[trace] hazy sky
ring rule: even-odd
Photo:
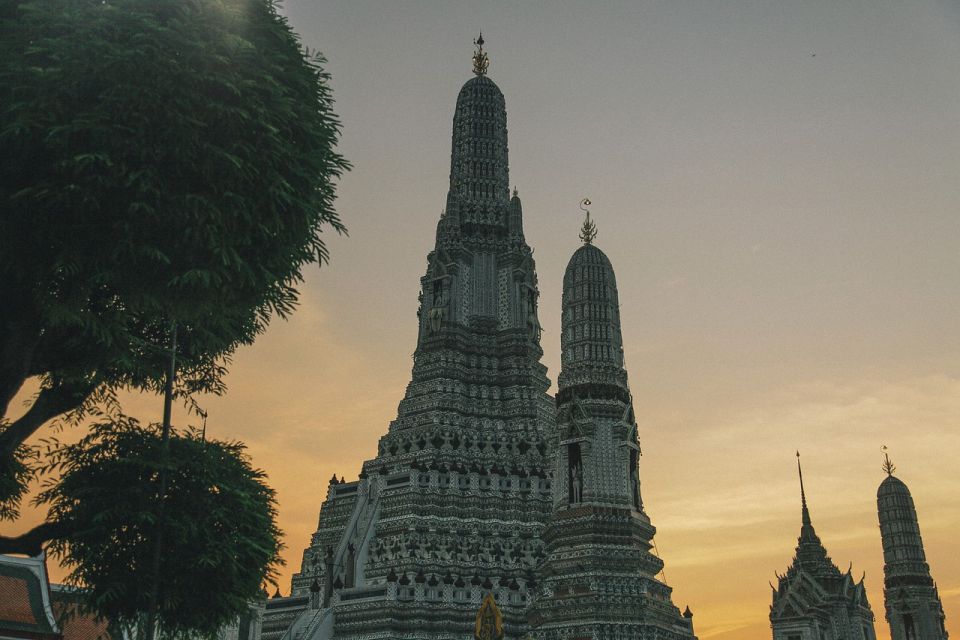
[[[691,606],[700,638],[769,639],[770,580],[790,564],[801,522],[794,450],[801,449],[813,522],[836,564],[865,574],[879,638],[888,637],[882,601],[882,557],[875,510],[882,444],[887,444],[917,503],[927,554],[943,598],[949,632],[960,637],[959,473],[960,420],[960,5],[956,1],[654,2],[387,2],[288,0],[284,10],[307,45],[325,53],[344,130],[341,150],[355,166],[341,184],[337,207],[350,230],[349,238],[330,238],[332,264],[309,273],[298,312],[235,357],[225,397],[205,400],[213,436],[243,439],[279,493],[281,526],[288,534],[283,592],[312,533],[331,473],[355,478],[362,460],[373,456],[408,382],[416,336],[417,291],[448,185],[451,122],[457,91],[471,76],[471,40],[482,27],[491,61],[490,75],[506,95],[512,179],[524,204],[526,237],[536,251],[546,363],[553,381],[558,373],[560,293],[563,268],[578,244],[579,199],[591,197],[601,246],[617,269],[628,371],[641,430],[643,494],[678,607]],[[160,400],[134,397],[127,408],[158,419]]]

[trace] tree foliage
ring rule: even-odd
[[[0,520],[16,518],[22,501],[28,490],[30,481],[34,478],[36,470],[34,463],[37,457],[37,453],[35,449],[25,446],[19,446],[7,461],[9,473],[0,473],[0,496],[6,496],[6,500],[0,500]]]
[[[45,470],[61,475],[59,481],[49,482],[37,501],[48,506],[56,528],[52,549],[71,570],[69,581],[83,587],[88,606],[113,622],[133,626],[140,623],[150,595],[149,565],[158,521],[162,523],[164,555],[159,582],[159,627],[166,637],[214,636],[220,627],[246,610],[248,601],[258,595],[264,580],[272,578],[279,561],[279,532],[275,524],[276,508],[274,492],[264,483],[264,472],[252,468],[240,443],[204,440],[194,431],[172,434],[167,467],[167,491],[160,496],[158,478],[161,440],[159,424],[144,426],[129,417],[100,420],[79,443],[54,447],[46,457]],[[160,504],[165,502],[164,517],[159,518]]]
[[[323,230],[345,231],[333,207],[335,182],[348,165],[335,149],[340,130],[321,57],[307,54],[272,0],[0,0],[0,300],[0,436],[0,476],[15,477],[17,448],[49,419],[84,405],[96,390],[126,387],[157,390],[162,382],[170,324],[177,321],[180,394],[221,390],[225,363],[237,346],[251,343],[274,315],[286,316],[294,307],[304,265],[327,261]],[[31,376],[41,379],[41,391],[24,417],[9,421],[8,403]],[[0,481],[0,515],[16,514],[14,482]]]

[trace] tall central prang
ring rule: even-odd
[[[541,356],[537,279],[532,251],[523,237],[521,200],[509,191],[506,114],[504,95],[486,74],[489,62],[480,37],[473,60],[474,76],[461,88],[454,111],[449,191],[421,284],[418,334],[411,381],[374,459],[364,462],[357,481],[331,480],[315,534],[293,581],[291,597],[270,600],[263,622],[263,638],[382,638],[427,639],[472,638],[474,617],[485,595],[492,592],[503,613],[506,636],[518,637],[527,630],[525,611],[543,549],[541,534],[552,507],[545,435],[554,413]]]

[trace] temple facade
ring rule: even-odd
[[[945,625],[945,615],[936,585],[932,578],[925,554],[914,501],[906,484],[894,475],[895,468],[887,456],[884,467],[887,475],[878,488],[877,498],[878,512],[884,559],[884,586],[885,616],[890,628],[892,640],[947,640],[948,636]]]
[[[579,246],[564,272],[561,317],[561,369],[554,398],[542,359],[538,280],[532,250],[524,237],[522,205],[516,190],[510,191],[505,98],[487,74],[489,63],[481,35],[473,58],[474,76],[461,87],[454,110],[448,193],[420,285],[416,348],[410,382],[375,456],[363,463],[355,482],[333,476],[321,506],[318,525],[287,594],[261,601],[221,638],[276,640],[696,640],[691,610],[678,610],[653,543],[656,530],[645,509],[640,482],[640,440],[624,362],[618,291],[612,263],[594,243],[597,230],[587,211]],[[801,529],[792,563],[773,587],[769,618],[774,640],[877,640],[864,582],[834,565],[812,525],[798,455],[801,497]],[[947,640],[943,607],[926,562],[913,499],[887,459],[887,476],[876,494],[885,563],[885,605],[893,640]]]
[[[363,464],[357,481],[331,480],[320,512],[319,523],[292,583],[291,597],[270,600],[263,625],[265,638],[395,638],[432,640],[473,637],[475,615],[484,597],[492,593],[502,614],[505,637],[520,637],[527,629],[526,610],[543,550],[542,531],[552,509],[547,437],[555,413],[540,344],[537,278],[533,252],[524,237],[522,205],[517,193],[509,190],[507,122],[504,95],[486,74],[488,61],[480,39],[474,59],[474,76],[461,87],[454,109],[449,189],[421,286],[412,378],[387,433],[380,440],[376,456]]]
[[[863,578],[858,582],[852,577],[852,567],[844,573],[832,562],[814,529],[806,500],[798,453],[798,470],[801,488],[801,529],[793,561],[784,575],[778,575],[778,585],[772,588],[772,602],[769,616],[774,640],[876,640],[874,616],[867,599]]]
[[[640,503],[636,428],[623,364],[615,280],[607,257],[588,243],[571,262],[564,290],[564,363],[558,399],[551,397],[540,344],[539,293],[533,251],[524,238],[522,205],[516,190],[509,190],[506,108],[503,93],[487,75],[488,61],[481,35],[473,58],[474,76],[461,87],[454,110],[449,188],[421,285],[412,379],[375,457],[364,462],[357,481],[331,478],[318,523],[288,596],[267,600],[260,628],[262,640],[467,640],[485,628],[496,637],[658,638],[692,638],[692,624],[670,603],[670,589],[655,577],[662,565],[649,551],[654,530]],[[562,610],[584,589],[590,618],[584,625]],[[588,554],[587,575],[577,575],[569,558]],[[496,604],[496,625],[483,627],[476,611],[492,611]],[[583,529],[571,536],[563,530],[572,525]],[[571,447],[581,456],[570,463]]]

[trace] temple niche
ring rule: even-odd
[[[634,509],[639,511],[642,510],[642,505],[640,495],[638,460],[640,453],[636,450],[631,450],[629,466],[628,470],[630,482],[630,494]]]
[[[433,281],[431,297],[431,306],[428,314],[429,330],[432,334],[440,331],[447,312],[447,298],[444,279],[438,279]]]
[[[581,457],[581,451],[579,443],[572,443],[567,446],[568,479],[569,485],[569,502],[571,505],[580,503],[583,499],[583,469]]]

